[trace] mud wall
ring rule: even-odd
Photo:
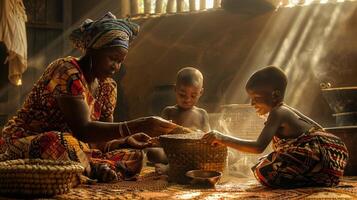
[[[159,86],[173,84],[176,73],[181,67],[192,66],[201,70],[205,78],[204,83],[205,92],[200,101],[200,105],[210,112],[218,112],[221,105],[236,103],[249,103],[244,87],[246,81],[252,72],[266,65],[275,65],[281,67],[289,75],[289,81],[286,98],[287,103],[297,108],[326,126],[333,125],[334,121],[327,103],[321,95],[320,82],[329,82],[334,86],[346,86],[357,85],[354,77],[357,72],[356,60],[357,56],[356,26],[357,16],[357,2],[346,2],[334,4],[322,4],[299,7],[285,8],[259,14],[248,14],[218,10],[199,13],[169,15],[153,18],[135,20],[141,25],[141,33],[133,43],[125,62],[126,72],[121,93],[128,103],[129,114],[130,118],[153,114],[152,102],[154,90]]]

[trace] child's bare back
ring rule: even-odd
[[[295,109],[285,104],[281,104],[283,105],[278,106],[271,110],[270,115],[266,123],[267,128],[273,124],[276,123],[280,124],[276,132],[275,131],[275,136],[276,136],[282,139],[290,139],[299,137],[302,134],[307,132],[312,128],[318,128],[322,129],[322,127],[308,117],[304,115]]]

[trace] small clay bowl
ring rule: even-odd
[[[191,170],[187,172],[186,171],[186,176],[190,178],[191,179],[190,184],[198,186],[209,187],[214,187],[216,184],[220,179],[222,175],[222,173],[217,171],[199,170]]]

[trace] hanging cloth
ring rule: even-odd
[[[11,83],[15,85],[21,85],[21,78],[23,74],[27,67],[27,43],[25,22],[27,21],[27,17],[25,12],[25,8],[22,0],[0,0],[0,41],[4,42],[5,45],[8,51],[8,55],[4,63],[9,63],[9,72],[8,77]]]

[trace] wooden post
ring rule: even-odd
[[[200,0],[200,10],[205,10],[206,8],[206,0]]]
[[[155,13],[161,14],[163,11],[163,1],[161,0],[156,0],[155,7]]]
[[[139,5],[138,0],[130,0],[131,2],[130,9],[131,7],[131,15],[137,15],[139,12]]]
[[[191,12],[194,11],[196,11],[196,1],[194,0],[190,0],[189,3],[189,8]]]
[[[144,0],[144,13],[146,14],[150,14],[151,12],[151,0]]]
[[[126,17],[131,14],[130,9],[131,11],[130,6],[130,0],[119,0],[120,2],[120,16],[122,17]]]
[[[217,8],[221,7],[221,0],[214,0],[213,7],[213,8]]]
[[[176,0],[176,4],[177,2],[176,6],[177,10],[176,8],[177,12],[183,12],[184,10],[183,9],[184,5],[184,1],[182,0]]]
[[[167,5],[166,12],[169,13],[173,13],[174,11],[174,6],[175,0],[168,0]]]

